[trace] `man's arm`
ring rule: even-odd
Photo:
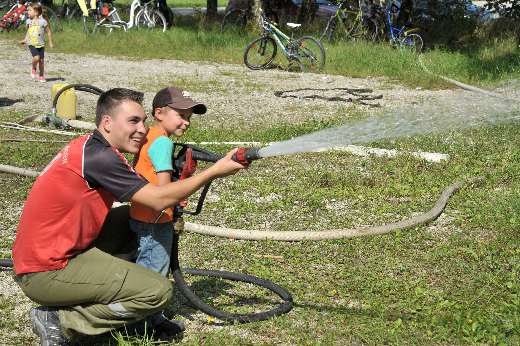
[[[159,186],[148,184],[144,186],[140,189],[132,196],[131,201],[140,203],[153,209],[159,212],[166,208],[177,204],[183,200],[187,199],[191,195],[207,183],[216,178],[231,175],[246,167],[238,163],[231,159],[232,155],[237,151],[234,149],[223,158],[207,169],[196,175],[189,178]]]

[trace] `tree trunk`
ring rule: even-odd
[[[297,22],[302,24],[302,25],[311,23],[314,18],[315,12],[315,1],[313,0],[303,0],[300,8],[297,15]]]
[[[260,15],[262,8],[262,0],[254,0],[253,3],[253,9],[252,7],[253,15],[253,23],[252,23],[256,29],[258,27],[258,23],[260,23]]]
[[[207,0],[207,9],[206,16],[207,20],[212,21],[216,20],[218,15],[217,10],[218,4],[217,0]]]

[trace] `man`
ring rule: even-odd
[[[62,345],[79,335],[97,335],[139,320],[165,308],[172,299],[172,283],[158,274],[134,263],[123,260],[101,250],[93,244],[100,234],[104,222],[115,200],[122,202],[133,201],[160,211],[185,199],[212,179],[233,174],[245,167],[232,160],[233,151],[204,171],[187,179],[161,186],[152,185],[136,174],[120,152],[137,153],[146,134],[144,122],[146,118],[142,105],[142,93],[120,88],[107,91],[100,96],[96,108],[96,130],[91,134],[79,137],[64,147],[38,177],[30,192],[24,207],[13,248],[13,259],[17,282],[28,297],[43,306],[30,310],[34,332],[40,337],[42,345]]]

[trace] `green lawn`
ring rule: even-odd
[[[466,185],[451,198],[444,214],[435,223],[380,236],[298,243],[232,241],[186,233],[181,238],[181,264],[186,267],[229,270],[260,276],[287,288],[293,295],[296,306],[290,313],[267,321],[223,326],[211,318],[194,321],[181,343],[187,345],[262,345],[279,344],[302,345],[397,344],[412,345],[519,345],[520,338],[520,128],[516,122],[452,131],[370,143],[377,147],[448,153],[451,160],[441,163],[429,163],[407,155],[393,158],[361,157],[339,152],[311,153],[258,160],[246,172],[216,181],[202,215],[189,220],[197,223],[246,229],[297,230],[319,230],[361,227],[399,221],[430,209],[445,187],[456,181],[477,176],[484,178],[480,184]],[[76,25],[72,25],[56,35],[57,51],[129,56],[138,59],[156,58],[233,63],[240,64],[243,46],[255,35],[226,34],[179,25],[166,34],[137,32],[116,33],[102,37],[84,36]],[[358,77],[375,76],[387,78],[391,83],[440,88],[446,85],[422,72],[413,55],[404,54],[383,44],[342,43],[326,46],[329,58],[325,72]],[[435,50],[426,53],[423,58],[432,70],[463,81],[489,87],[520,76],[519,47],[506,40],[466,52]],[[266,308],[274,298],[264,291],[247,285],[226,283],[208,278],[190,277],[190,281],[205,299],[224,309],[243,312],[255,309],[239,304],[255,297],[261,308]],[[13,220],[12,213],[21,207],[33,182],[31,178],[0,174],[4,192],[0,201],[0,226],[10,232],[0,237],[0,255],[9,256],[17,220]],[[0,163],[42,170],[63,144],[0,142]],[[34,344],[34,336],[20,336],[21,327],[15,299],[0,294],[2,344]],[[251,139],[251,129],[242,121],[231,131],[222,131],[222,126],[208,127],[202,118],[195,119],[186,141]],[[257,130],[256,140],[279,141],[335,124],[334,119],[327,123],[309,119],[299,124],[283,124]],[[168,314],[175,318],[197,313],[178,294]],[[116,345],[152,345],[151,341],[127,337],[118,334]],[[0,121],[17,121],[27,115],[0,109]],[[4,138],[15,137],[15,130],[1,130]],[[49,134],[30,134],[29,138],[51,139]],[[208,146],[213,150],[222,152],[231,148]],[[19,33],[9,33],[8,37],[15,39]]]
[[[245,33],[229,32],[221,33],[219,23],[205,23],[202,17],[180,17],[173,28],[164,33],[132,30],[127,33],[115,32],[109,35],[84,35],[81,23],[65,23],[63,31],[55,33],[56,51],[76,54],[92,53],[145,59],[154,58],[239,64],[243,64],[243,52],[248,42],[257,37],[259,33],[249,32]],[[411,86],[418,86],[426,88],[442,88],[448,86],[445,82],[425,72],[414,55],[392,47],[386,43],[341,42],[333,44],[324,43],[326,51],[325,73],[357,77],[382,77]],[[520,48],[512,38],[499,40],[466,50],[454,51],[439,48],[426,51],[422,57],[427,68],[433,72],[467,83],[488,87],[492,87],[507,80],[520,78]],[[2,34],[14,40],[24,36],[20,31]],[[287,60],[279,54],[276,62],[281,66],[287,66]],[[307,32],[312,35],[318,32]]]

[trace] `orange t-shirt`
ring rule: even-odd
[[[148,131],[145,142],[141,148],[134,162],[136,171],[150,182],[151,184],[158,185],[158,177],[148,151],[155,140],[162,136],[168,136],[164,130],[151,126]],[[160,213],[152,209],[137,202],[132,202],[130,210],[130,216],[132,219],[146,223],[154,223]],[[157,223],[165,223],[173,220],[173,212],[172,208],[166,208],[165,211]]]

